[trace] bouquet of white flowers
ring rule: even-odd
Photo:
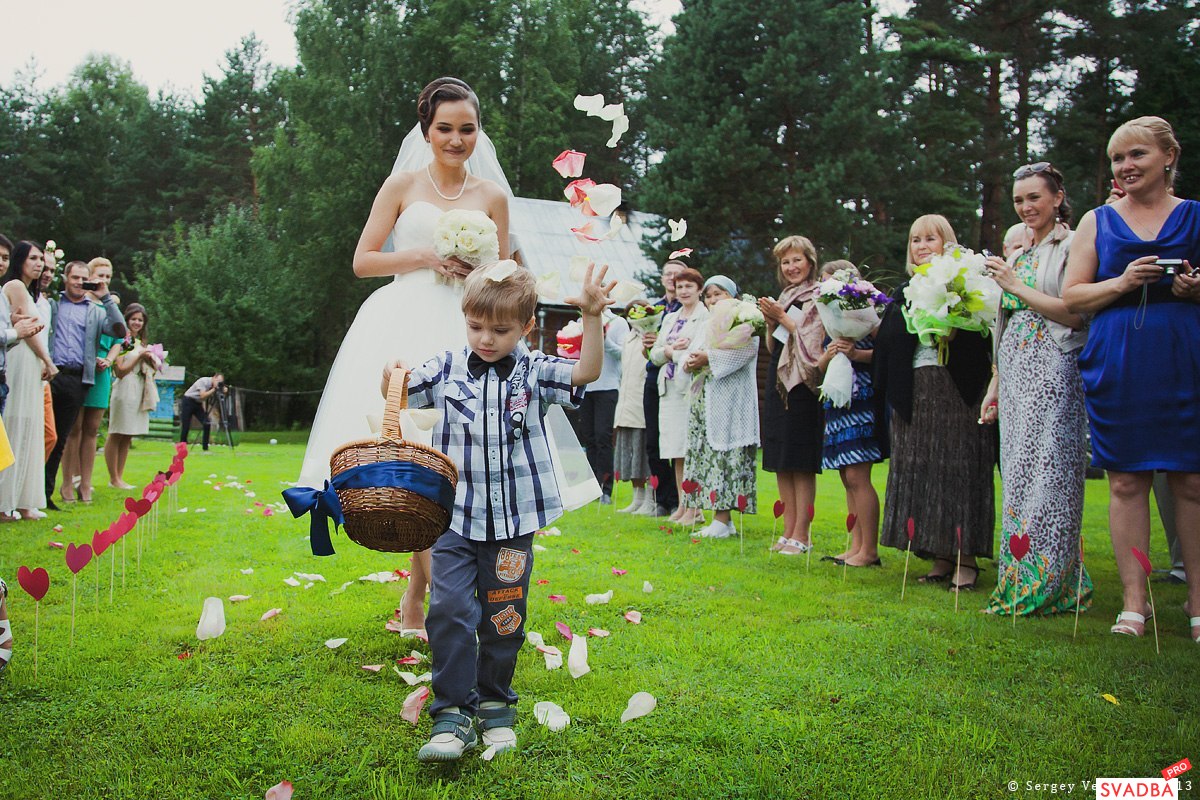
[[[833,338],[850,338],[857,341],[868,334],[878,326],[883,306],[889,302],[889,298],[870,283],[849,270],[840,270],[820,283],[817,310],[826,331]],[[846,355],[839,353],[829,363],[824,380],[820,388],[822,399],[828,399],[834,407],[844,408],[849,406],[852,398],[854,379],[853,367]]]
[[[906,304],[902,310],[908,331],[917,335],[922,343],[928,346],[937,343],[939,364],[946,364],[948,337],[955,328],[986,333],[995,322],[1002,291],[994,280],[985,274],[985,257],[957,245],[949,245],[943,254],[935,256],[927,263],[915,267],[914,274],[905,292]]]
[[[482,211],[470,209],[454,209],[445,212],[439,217],[434,233],[434,248],[439,258],[455,257],[475,267],[500,260],[497,228],[494,222]]]
[[[741,299],[728,298],[719,302],[711,309],[709,320],[708,341],[709,345],[717,349],[737,349],[748,344],[754,336],[763,336],[765,332],[765,319],[754,298],[745,294]]]

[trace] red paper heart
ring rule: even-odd
[[[915,525],[913,517],[909,517],[906,522],[906,529],[907,537],[910,542],[913,541],[915,534]]]
[[[35,601],[40,602],[48,591],[50,583],[49,575],[45,569],[40,567],[31,570],[25,566],[19,566],[17,574],[18,582],[22,589],[28,593]]]
[[[89,564],[93,555],[93,551],[91,545],[86,543],[78,546],[73,543],[67,545],[65,552],[65,563],[73,574],[77,574]]]
[[[119,516],[119,519],[110,526],[110,530],[114,535],[113,540],[114,542],[128,533],[135,527],[138,519],[138,514],[131,512],[127,512]]]
[[[745,495],[739,494],[737,497],[737,507],[738,511],[744,513],[748,505],[748,500]]]
[[[1138,561],[1148,578],[1152,574],[1152,565],[1147,555],[1134,546],[1131,550],[1133,555]]]
[[[848,532],[852,532],[855,527],[857,522],[857,518],[855,514],[851,513],[847,515],[846,524],[846,528]]]
[[[621,479],[619,470],[614,472],[614,480],[619,482]]]
[[[715,506],[717,499],[717,494],[716,490],[711,490],[709,495],[710,503]]]
[[[780,518],[784,514],[785,510],[785,505],[784,501],[780,500],[776,500],[773,507],[773,512],[776,519]]]
[[[699,483],[688,478],[681,483],[681,487],[686,494],[693,494],[699,491],[701,487]]]
[[[1028,553],[1030,549],[1030,539],[1028,534],[1011,534],[1009,540],[1009,548],[1014,558],[1018,561],[1022,561]]]
[[[137,500],[130,503],[131,498],[126,498],[126,508],[138,518],[145,516],[150,510],[152,506],[152,502],[148,499]]]
[[[175,449],[177,454],[186,455],[188,450],[188,446],[186,442],[176,442]]]
[[[815,517],[815,506],[812,502],[807,506],[808,520],[811,523]]]
[[[659,480],[658,476],[651,475],[648,479],[649,484],[653,490],[657,490],[659,484]]]
[[[162,495],[164,485],[155,483],[147,487],[143,494],[143,497],[152,504],[158,500]]]
[[[957,544],[960,550],[962,546],[962,530],[960,525],[956,525],[955,532]]]
[[[111,529],[103,531],[96,530],[93,535],[91,544],[93,552],[97,557],[103,554],[118,536],[113,535]]]
[[[172,486],[176,484],[180,478],[183,472],[171,470],[168,474],[167,485]]]

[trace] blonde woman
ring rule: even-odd
[[[146,347],[147,314],[145,307],[137,303],[130,303],[123,312],[129,332],[122,354],[114,361],[112,367],[115,379],[111,399],[111,413],[108,436],[105,447],[105,459],[110,477],[110,487],[121,489],[136,488],[124,480],[124,472],[132,438],[149,433],[149,412],[157,403],[157,394],[154,384],[155,369],[159,366],[158,359]]]
[[[817,393],[821,378],[818,363],[823,351],[822,342],[825,332],[816,309],[817,283],[817,256],[814,244],[804,236],[788,236],[777,243],[773,249],[781,291],[778,299],[760,298],[759,305],[767,321],[768,333],[767,341],[771,356],[763,398],[762,454],[764,470],[776,473],[780,498],[784,504],[784,533],[770,549],[784,555],[796,555],[808,552],[812,547],[809,510],[815,501],[816,476],[821,470],[824,430],[823,413]]]

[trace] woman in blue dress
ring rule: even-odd
[[[1141,636],[1150,613],[1146,579],[1132,548],[1148,553],[1150,525],[1148,495],[1155,470],[1165,472],[1176,499],[1178,531],[1187,574],[1190,638],[1200,642],[1200,309],[1200,278],[1191,266],[1200,264],[1200,202],[1175,198],[1171,190],[1181,150],[1170,125],[1159,117],[1140,117],[1119,127],[1107,144],[1116,186],[1126,195],[1086,214],[1072,242],[1063,294],[1069,312],[1094,315],[1080,361],[1093,447],[1093,464],[1108,470],[1110,491],[1109,527],[1124,591],[1123,606],[1112,633]],[[1179,259],[1183,263],[1166,265],[1159,259]]]

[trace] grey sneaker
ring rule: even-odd
[[[599,499],[599,504],[604,505],[611,505],[612,501],[611,494],[603,493]]]
[[[517,739],[513,726],[516,720],[516,709],[500,701],[486,701],[481,704],[477,714],[477,722],[482,735],[483,742],[485,746],[494,748],[493,754],[498,754],[506,750],[516,749]]]
[[[441,762],[458,760],[466,752],[477,746],[478,740],[471,718],[454,711],[442,711],[435,716],[431,739],[418,751],[417,759],[423,762]]]

